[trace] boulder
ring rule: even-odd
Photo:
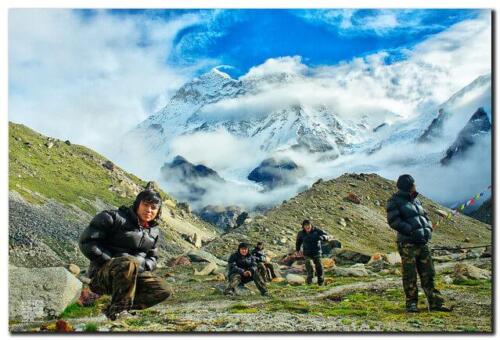
[[[360,263],[368,263],[371,257],[368,255],[358,252],[350,250],[343,249],[335,251],[334,256],[335,260],[337,264],[342,265]]]
[[[458,263],[454,266],[452,275],[454,282],[460,282],[468,279],[472,279],[476,280],[481,279],[491,279],[491,272],[488,270],[482,269],[467,263]]]
[[[335,265],[335,260],[330,258],[322,258],[321,260],[323,268],[325,269],[329,269],[334,267]]]
[[[290,274],[287,274],[285,278],[288,284],[293,285],[301,285],[305,284],[305,278],[301,275],[289,273]]]
[[[364,265],[364,264],[360,263],[349,267],[334,267],[332,271],[333,275],[336,276],[348,276],[357,277],[368,276],[369,274]]]
[[[191,250],[185,255],[193,262],[212,262],[218,265],[225,266],[228,264],[224,261],[219,259],[213,255],[206,251],[202,250]]]
[[[9,320],[29,321],[49,317],[53,318],[61,314],[68,305],[74,302],[79,298],[82,287],[82,283],[64,267],[36,268],[24,268],[9,266]]]
[[[174,267],[178,265],[191,265],[191,261],[188,257],[184,256],[180,256],[182,257],[173,258],[168,261],[167,265],[170,267]]]
[[[484,251],[481,255],[480,257],[483,258],[488,257],[492,257],[492,251],[491,246],[487,246]]]
[[[81,270],[80,270],[79,266],[78,266],[74,264],[69,264],[67,269],[74,275],[77,277],[78,277],[78,274],[79,276]]]
[[[355,194],[351,192],[345,197],[345,200],[349,201],[356,204],[360,204],[361,203],[361,199]]]
[[[397,252],[391,252],[386,255],[387,262],[391,265],[398,265],[402,263],[402,260],[400,254]]]
[[[211,262],[210,262],[200,271],[194,270],[194,275],[198,276],[202,276],[211,274],[212,273],[217,269],[217,265],[215,263]]]

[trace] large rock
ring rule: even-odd
[[[214,272],[218,267],[215,263],[211,262],[210,262],[200,271],[194,270],[194,275],[199,276],[209,275],[210,274]]]
[[[9,266],[9,320],[28,321],[50,317],[55,317],[61,314],[68,305],[74,302],[79,298],[82,287],[82,283],[64,267],[36,268],[24,268]]]
[[[371,257],[368,255],[358,252],[350,250],[342,249],[340,250],[336,250],[334,254],[334,257],[337,264],[342,265],[350,264],[361,263],[365,264],[369,262]]]
[[[289,274],[286,275],[286,281],[291,285],[301,285],[305,284],[305,279],[302,275],[294,274],[289,273]]]
[[[259,166],[252,170],[252,171],[247,178],[252,181],[262,184],[267,189],[271,190],[277,187],[295,184],[298,178],[300,178],[305,172],[304,168],[298,165],[292,160],[288,158],[283,158],[279,159],[273,158],[269,158],[262,161]]]
[[[397,252],[392,252],[387,254],[387,262],[392,265],[398,265],[402,263],[402,260],[400,254]]]
[[[467,263],[457,263],[454,267],[452,275],[454,282],[458,282],[463,281],[469,279],[476,279],[474,280],[483,279],[491,279],[491,272],[488,270],[482,269]]]
[[[369,274],[364,265],[364,264],[359,263],[361,264],[357,264],[350,267],[334,267],[332,270],[333,275],[336,276],[348,276],[357,277],[368,276]]]
[[[222,266],[226,266],[227,262],[224,261],[219,259],[213,255],[206,251],[202,250],[191,250],[185,255],[193,262],[212,262],[218,265]]]
[[[204,220],[221,228],[222,230],[227,231],[235,228],[239,226],[238,223],[243,221],[238,221],[239,216],[243,214],[241,208],[237,206],[227,206],[209,205],[206,206],[198,212],[198,216]]]

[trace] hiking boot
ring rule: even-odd
[[[230,289],[232,288],[224,290],[224,295],[230,296],[234,296],[235,294],[235,293],[234,289]]]
[[[324,279],[323,277],[319,277],[317,281],[318,285],[319,286],[325,285],[324,284]]]
[[[439,305],[441,306],[432,306],[428,309],[431,311],[439,311],[446,312],[450,312],[454,309],[451,307],[447,307],[443,305]]]
[[[308,285],[312,284],[312,278],[309,278],[309,276],[306,280],[306,284],[308,284]]]
[[[261,296],[268,297],[270,297],[270,295],[268,291],[262,291],[261,294]]]
[[[407,304],[406,308],[406,312],[411,313],[417,313],[418,311],[417,304],[415,303],[410,303],[408,304]]]
[[[118,313],[114,313],[108,316],[109,319],[113,321],[119,320],[123,320],[132,318],[136,317],[136,315],[125,310]]]

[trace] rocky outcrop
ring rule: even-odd
[[[40,319],[47,317],[55,317],[62,313],[67,306],[78,299],[82,288],[82,284],[76,277],[63,267],[35,268],[24,268],[9,266],[9,320],[30,321]]]
[[[282,186],[290,185],[296,183],[297,179],[305,173],[304,169],[298,165],[293,160],[286,158],[281,159],[269,158],[261,162],[261,164],[250,172],[247,178],[252,181],[262,184],[266,189],[270,190]]]

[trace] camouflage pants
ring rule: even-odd
[[[427,245],[405,244],[398,243],[398,248],[402,261],[402,272],[403,286],[406,297],[406,304],[417,303],[418,299],[417,272],[420,278],[421,285],[426,295],[430,307],[435,307],[440,306],[445,302],[440,292],[434,287],[434,280],[435,272],[430,251]]]
[[[267,289],[266,284],[258,271],[257,271],[250,277],[245,277],[242,275],[238,273],[231,274],[229,278],[229,283],[227,289],[227,290],[231,290],[234,292],[237,287],[241,284],[245,284],[253,280],[255,284],[261,293],[266,292],[267,292]]]
[[[317,255],[313,256],[304,256],[305,260],[305,267],[307,275],[307,281],[311,283],[314,274],[313,269],[313,263],[315,269],[317,278],[319,279],[323,277],[323,269],[321,261],[321,257],[320,255]]]
[[[111,295],[111,302],[106,312],[107,315],[120,312],[124,310],[139,309],[144,309],[160,303],[172,295],[172,291],[165,281],[150,272],[138,272],[139,264],[135,258],[128,256],[112,258],[100,268],[93,277],[89,285],[90,288],[94,293]]]
[[[276,274],[275,274],[273,265],[271,263],[259,262],[257,265],[258,270],[260,275],[265,281],[269,282],[274,278],[276,277]]]

